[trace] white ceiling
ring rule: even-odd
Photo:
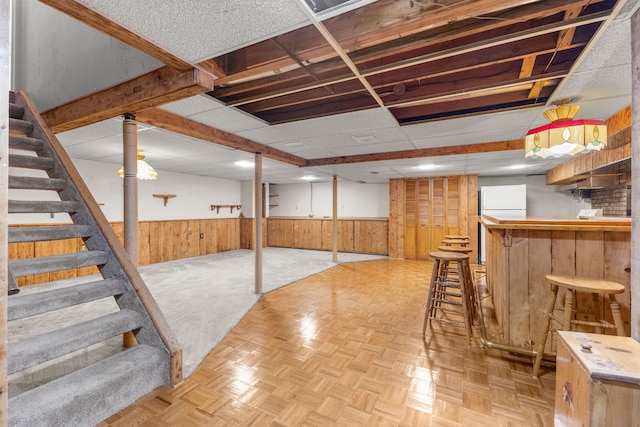
[[[500,141],[524,138],[528,129],[545,124],[542,114],[544,107],[410,125],[398,126],[389,113],[381,108],[283,124],[269,125],[234,108],[225,106],[208,96],[199,95],[160,107],[169,111],[208,125],[307,159],[331,157]],[[193,64],[308,24],[313,17],[300,0],[289,0],[240,2],[232,0],[205,2],[197,0],[150,0],[135,2],[127,0],[84,0],[83,3],[179,57]],[[517,151],[372,162],[321,167],[301,168],[266,159],[263,163],[263,178],[266,183],[297,183],[305,175],[313,175],[322,180],[330,180],[334,173],[342,180],[372,183],[386,182],[389,178],[460,174],[488,176],[541,174],[567,159],[525,160],[523,151]],[[629,16],[638,9],[640,0],[630,0],[616,18],[611,22],[551,99],[571,98],[582,107],[576,119],[606,119],[631,103],[631,40]],[[163,170],[237,180],[253,180],[253,168],[243,168],[233,165],[238,160],[253,160],[254,155],[139,124],[139,143],[149,163],[159,171]],[[122,163],[122,125],[119,117],[60,134],[59,138],[71,157],[117,164]],[[435,165],[430,171],[416,168],[424,164]],[[519,169],[512,169],[513,165],[525,165]]]

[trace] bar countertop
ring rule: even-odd
[[[585,219],[569,219],[547,218],[528,217],[524,219],[504,219],[483,215],[480,218],[481,223],[489,230],[496,229],[520,229],[543,230],[608,231],[631,231],[631,218],[621,217],[596,217]]]

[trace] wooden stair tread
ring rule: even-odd
[[[87,425],[95,425],[113,413],[113,408],[122,409],[165,383],[163,372],[167,371],[167,359],[161,350],[145,345],[139,345],[29,391],[8,399],[8,424],[15,427],[79,425],[83,422]]]
[[[26,150],[33,151],[41,150],[44,146],[44,142],[40,139],[23,136],[18,136],[10,135],[9,140],[9,148]]]
[[[55,164],[54,160],[52,158],[36,156],[32,156],[16,154],[9,154],[9,166],[12,167],[29,169],[42,170],[48,170],[53,168]]]
[[[11,341],[7,349],[8,374],[12,374],[62,356],[138,328],[142,325],[142,315],[131,310],[124,309],[104,316],[63,328],[17,341]]]
[[[93,234],[93,229],[87,225],[65,225],[61,226],[24,227],[13,227],[8,229],[8,239],[9,243],[24,242],[41,241],[62,240],[67,239],[88,237]]]
[[[79,211],[82,206],[81,202],[73,201],[37,201],[9,200],[8,205],[8,213],[60,213],[65,212],[67,213]]]
[[[16,277],[34,274],[39,274],[47,272],[66,270],[76,268],[106,264],[109,260],[109,255],[103,251],[88,251],[84,252],[79,252],[68,254],[54,255],[41,257],[12,260],[9,261],[9,266]]]
[[[44,190],[62,191],[68,186],[67,182],[63,179],[45,178],[41,177],[19,176],[8,176],[8,187],[11,189],[21,189]]]
[[[56,289],[29,294],[17,295],[7,299],[7,307],[8,320],[10,321],[28,317],[104,298],[122,294],[126,291],[126,286],[124,282],[116,279],[106,279],[97,281]]]

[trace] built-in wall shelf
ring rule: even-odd
[[[277,202],[277,199],[274,200],[270,199],[270,202],[268,205],[269,208],[271,208],[279,206],[279,204],[274,202]],[[273,194],[273,193],[268,195],[269,197],[270,198],[278,197],[280,195],[278,194]]]
[[[153,197],[162,198],[164,202],[164,206],[166,206],[170,198],[174,198],[177,196],[174,194],[153,194]]]
[[[241,205],[210,205],[210,208],[213,212],[215,209],[216,213],[219,213],[220,208],[222,208],[226,207],[230,208],[230,213],[233,213],[234,208],[238,210],[242,209],[241,208]]]

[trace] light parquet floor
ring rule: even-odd
[[[532,365],[507,359],[504,353],[480,347],[479,330],[474,328],[474,341],[469,345],[462,328],[434,321],[425,341],[420,337],[431,270],[431,262],[386,259],[342,264],[265,295],[183,383],[173,389],[159,389],[102,423],[100,427],[133,426],[365,426],[553,426],[555,373],[547,368],[539,379],[532,378]]]

